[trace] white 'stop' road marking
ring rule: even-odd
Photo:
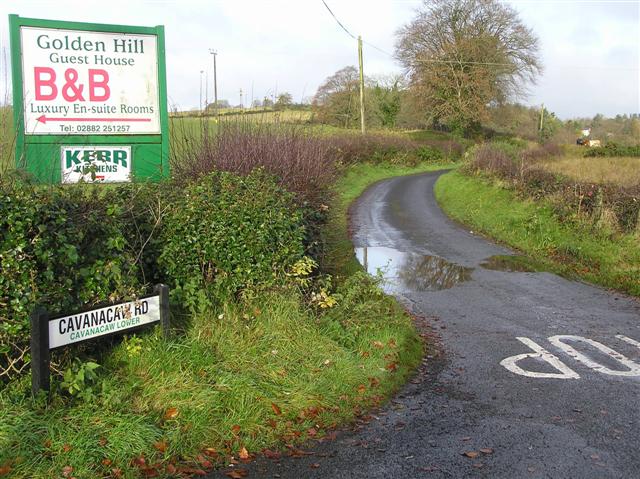
[[[572,379],[580,379],[579,375],[564,364],[554,355],[530,339],[525,337],[517,337],[517,339],[535,351],[534,353],[527,353],[509,357],[501,361],[500,364],[513,373],[528,377],[539,378]],[[528,371],[523,369],[517,365],[517,362],[527,358],[536,358],[544,360],[561,373],[547,373]]]
[[[640,365],[614,350],[594,340],[574,335],[557,335],[548,338],[549,342],[578,362],[600,373],[614,376],[631,377],[640,377]],[[517,339],[532,349],[534,353],[526,353],[506,358],[499,363],[513,373],[528,377],[541,378],[570,379],[577,379],[581,377],[552,354],[530,339],[525,337],[517,337]],[[585,343],[595,348],[620,363],[626,370],[613,370],[597,362],[585,354],[578,351],[564,341],[575,341]],[[542,359],[561,373],[544,373],[525,370],[516,364],[526,358]],[[623,335],[616,335],[616,338],[634,346],[640,348],[640,342]]]
[[[640,365],[632,361],[616,351],[596,341],[579,336],[569,335],[558,335],[547,338],[551,343],[579,362],[584,364],[594,370],[608,375],[619,376],[640,376]],[[586,355],[578,351],[570,345],[565,343],[566,340],[572,340],[589,344],[618,362],[628,369],[627,371],[613,370],[608,368],[593,360]]]

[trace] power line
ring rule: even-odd
[[[415,62],[420,63],[432,63],[455,64],[464,64],[494,66],[513,66],[513,64],[507,63],[487,62],[465,61],[448,60],[426,59],[416,59]],[[596,70],[600,69],[605,70],[622,70],[635,71],[639,69],[638,67],[622,66],[611,66],[589,65],[580,66],[578,65],[567,65],[565,66],[554,66],[553,68],[565,69],[588,70]],[[363,43],[376,50],[394,59],[394,55],[384,50],[369,42],[363,40]]]
[[[332,11],[325,1],[326,0],[321,0],[324,5],[329,12],[338,24],[351,38],[356,39],[357,39],[339,20],[336,16]]]
[[[511,63],[485,62],[448,60],[428,59],[415,59],[415,63],[453,64],[476,65],[513,67],[515,65]],[[638,71],[639,67],[615,66],[600,66],[596,65],[576,66],[566,65],[568,66],[554,66],[553,68],[576,70],[615,70]],[[352,38],[357,40],[357,37],[352,34],[340,21],[329,7],[325,0],[321,0],[323,4],[341,28]],[[369,42],[362,40],[363,43],[383,54],[395,59],[394,55],[384,50]],[[598,3],[594,1],[584,3]]]

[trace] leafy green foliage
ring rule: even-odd
[[[118,190],[118,195],[88,187],[37,187],[21,179],[5,178],[0,184],[0,323],[0,379],[10,379],[23,371],[28,363],[29,315],[36,305],[43,304],[52,312],[68,311],[108,300],[113,301],[134,296],[144,291],[139,264],[127,238],[128,225],[127,202],[132,201],[131,189]]]
[[[275,284],[283,275],[287,268],[303,256],[304,227],[301,212],[293,207],[293,196],[278,186],[274,179],[259,171],[255,171],[244,178],[228,173],[212,173],[184,187],[184,194],[165,218],[162,235],[163,248],[159,258],[159,264],[163,274],[172,287],[173,298],[194,312],[209,305],[211,301],[228,299],[244,288],[260,285],[267,286]]]
[[[83,399],[86,403],[94,398],[94,392],[93,388],[97,381],[98,377],[95,371],[101,366],[91,361],[83,362],[76,358],[73,362],[71,366],[64,371],[63,378],[60,384],[61,389],[72,397],[77,397]]]
[[[590,148],[584,153],[584,157],[640,157],[640,145],[630,146],[626,146],[613,142],[608,142],[604,147],[594,148]]]

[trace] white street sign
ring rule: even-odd
[[[160,296],[154,296],[134,301],[120,304],[50,320],[49,325],[49,348],[51,349],[113,333],[121,332],[147,324],[160,321]]]

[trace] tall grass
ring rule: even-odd
[[[544,162],[542,165],[546,170],[555,173],[565,175],[580,182],[588,182],[604,184],[610,183],[626,187],[640,185],[640,158],[626,157],[596,157],[592,158],[582,157],[566,157]]]

